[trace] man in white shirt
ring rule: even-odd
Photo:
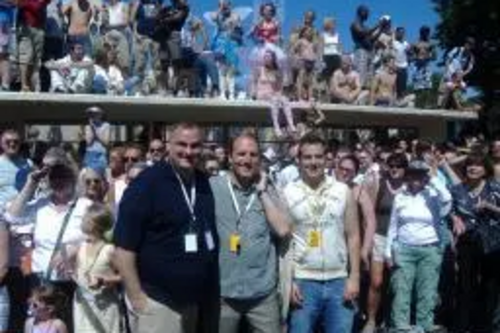
[[[92,82],[91,69],[93,66],[93,62],[89,57],[85,55],[84,46],[80,43],[74,43],[71,47],[70,54],[56,61],[48,61],[44,66],[50,71],[51,81],[50,92],[67,93],[89,93]]]
[[[395,32],[395,38],[392,47],[394,51],[395,59],[395,63],[397,70],[396,88],[396,92],[398,100],[402,100],[405,96],[407,91],[408,73],[408,54],[410,50],[410,45],[405,39],[405,29],[402,27],[398,27]]]
[[[294,306],[291,315],[289,332],[293,333],[312,332],[316,326],[318,319],[323,318],[324,333],[347,333],[351,332],[359,286],[360,243],[358,213],[354,198],[348,187],[325,174],[326,158],[326,144],[322,138],[312,133],[303,136],[299,144],[298,160],[301,178],[284,188],[284,196],[287,203],[294,223],[292,247],[294,271],[293,276],[294,280],[291,291],[291,300]]]

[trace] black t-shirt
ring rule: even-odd
[[[195,211],[196,221],[192,222],[190,212],[177,177],[171,165],[161,162],[143,171],[139,177],[131,183],[125,192],[120,205],[118,221],[114,233],[115,246],[137,253],[137,267],[142,289],[149,297],[163,304],[191,304],[201,301],[206,296],[218,290],[217,282],[218,262],[218,242],[215,224],[214,200],[208,180],[202,173],[196,172],[195,176],[196,192]],[[191,233],[196,234],[198,251],[194,253],[187,253],[185,249],[185,236]],[[210,250],[206,240],[207,231],[214,239],[214,248]],[[191,186],[186,186],[188,193]]]

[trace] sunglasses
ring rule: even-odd
[[[99,179],[86,179],[85,181],[86,185],[90,185],[94,184],[98,185],[96,184],[101,184],[101,180]]]
[[[125,156],[124,159],[126,162],[133,162],[135,163],[139,161],[139,158],[138,157],[130,156]]]
[[[166,150],[163,148],[152,148],[148,151],[151,153],[158,153],[163,152]]]
[[[5,144],[8,145],[18,145],[20,142],[20,140],[14,139],[7,139],[6,141],[5,139]]]

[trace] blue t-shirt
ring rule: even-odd
[[[142,35],[152,37],[154,31],[156,20],[157,15],[161,7],[161,0],[140,0],[138,8],[136,17],[137,25],[137,32]]]
[[[194,212],[196,219],[192,221],[190,211],[178,179],[171,165],[165,162],[160,162],[146,169],[127,188],[120,203],[118,220],[114,232],[114,245],[137,254],[137,268],[141,286],[148,297],[166,305],[184,305],[196,303],[210,296],[219,297],[218,284],[218,242],[215,221],[214,199],[208,179],[205,175],[197,171],[195,175],[196,193]],[[196,234],[198,252],[186,252],[185,236]],[[206,233],[211,233],[213,245],[211,249],[206,240]],[[190,193],[190,186],[186,186],[187,192]]]

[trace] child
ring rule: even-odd
[[[73,307],[75,332],[103,332],[116,333],[120,332],[120,322],[118,294],[115,287],[121,280],[112,266],[111,260],[114,249],[112,245],[106,243],[105,235],[113,226],[113,214],[105,205],[95,204],[89,207],[83,218],[82,230],[86,238],[85,242],[79,248],[76,259],[75,281],[77,285]]]
[[[313,94],[313,90],[316,85],[315,78],[315,72],[317,64],[317,60],[319,59],[317,45],[314,41],[315,33],[314,29],[310,27],[304,27],[301,31],[300,38],[295,45],[293,51],[298,62],[299,70],[296,85],[296,92],[298,96],[303,96],[305,87],[308,87],[307,95],[312,96]]]
[[[40,286],[33,291],[30,301],[30,305],[32,316],[25,323],[24,333],[67,333],[68,331],[64,322],[57,317],[60,308],[63,304],[63,295],[59,294],[53,286]]]
[[[326,118],[323,112],[319,107],[314,96],[307,96],[307,88],[300,97],[299,101],[294,103],[294,107],[297,108],[302,109],[299,115],[299,121],[297,125],[299,139],[308,133],[313,131],[326,120]]]
[[[253,93],[255,98],[259,100],[268,101],[271,103],[271,113],[275,135],[280,138],[283,137],[283,132],[279,123],[279,113],[282,108],[284,112],[289,130],[292,134],[296,132],[296,128],[294,124],[292,110],[289,101],[283,94],[283,81],[280,69],[277,63],[276,55],[273,51],[267,50],[264,56],[264,65],[257,67],[255,72],[253,75]]]

